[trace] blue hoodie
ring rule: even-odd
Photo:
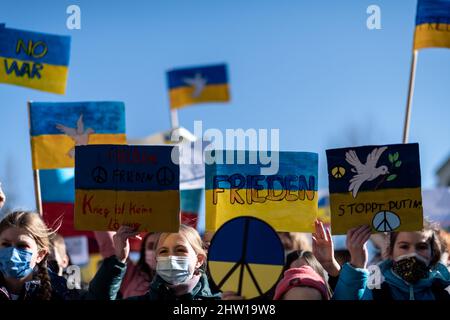
[[[431,288],[433,284],[443,288],[450,286],[450,274],[448,270],[443,264],[439,263],[431,270],[428,278],[422,279],[414,284],[410,284],[401,278],[392,271],[392,260],[386,260],[377,265],[381,272],[381,283],[385,281],[389,286],[393,300],[436,300]],[[343,267],[340,273],[338,282],[334,292],[333,299],[338,300],[373,300],[372,290],[368,288],[369,272],[367,269],[354,268],[347,262]]]

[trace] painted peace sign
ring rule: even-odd
[[[376,213],[373,219],[372,224],[375,230],[379,231],[380,232],[389,232],[393,231],[399,227],[401,223],[398,215],[392,212],[388,211],[381,211],[377,213]]]
[[[213,282],[223,291],[233,291],[247,299],[251,299],[263,295],[270,290],[279,279],[281,273],[284,265],[284,249],[280,239],[275,230],[264,221],[254,217],[241,216],[230,220],[223,224],[217,231],[212,239],[208,252],[208,266]]]
[[[334,167],[331,172],[333,177],[337,179],[338,179],[342,178],[345,174],[345,168],[338,166],[336,167]]]
[[[171,185],[175,180],[175,176],[173,172],[169,167],[165,166],[163,167],[161,167],[157,172],[156,176],[158,184],[164,186]]]
[[[105,183],[107,180],[107,172],[103,167],[99,166],[93,169],[91,173],[91,176],[94,181],[95,182],[100,184],[101,183]]]

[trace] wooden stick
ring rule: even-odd
[[[39,170],[33,170],[34,187],[35,191],[36,209],[41,216],[43,215],[42,202],[40,184],[39,174]],[[30,130],[31,132],[31,109],[30,111],[32,101],[28,101],[27,105],[28,105],[29,128]],[[32,149],[32,139],[30,134],[30,139],[31,151]],[[33,156],[33,151],[32,153],[32,158]]]
[[[416,68],[418,56],[418,50],[414,50],[413,53],[411,61],[410,76],[409,82],[408,93],[407,103],[405,115],[403,135],[403,143],[408,143],[409,136],[409,132],[410,118],[413,98],[414,92],[415,80]]]

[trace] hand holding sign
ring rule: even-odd
[[[118,230],[113,237],[114,248],[115,250],[115,254],[118,260],[119,260],[123,263],[125,263],[128,257],[130,250],[129,240],[128,239],[133,237],[137,237],[139,233],[135,228],[128,226],[121,226]]]
[[[353,228],[348,231],[347,234],[346,246],[350,253],[351,259],[350,263],[353,267],[358,268],[365,268],[367,263],[368,258],[368,254],[366,246],[366,243],[370,237],[371,233],[371,229],[369,225],[365,225]]]

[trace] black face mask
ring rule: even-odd
[[[411,254],[405,255],[399,257],[394,261],[393,266],[393,271],[403,279],[407,282],[413,284],[419,281],[420,279],[427,278],[429,273],[430,269],[425,259],[421,257],[415,253]]]

